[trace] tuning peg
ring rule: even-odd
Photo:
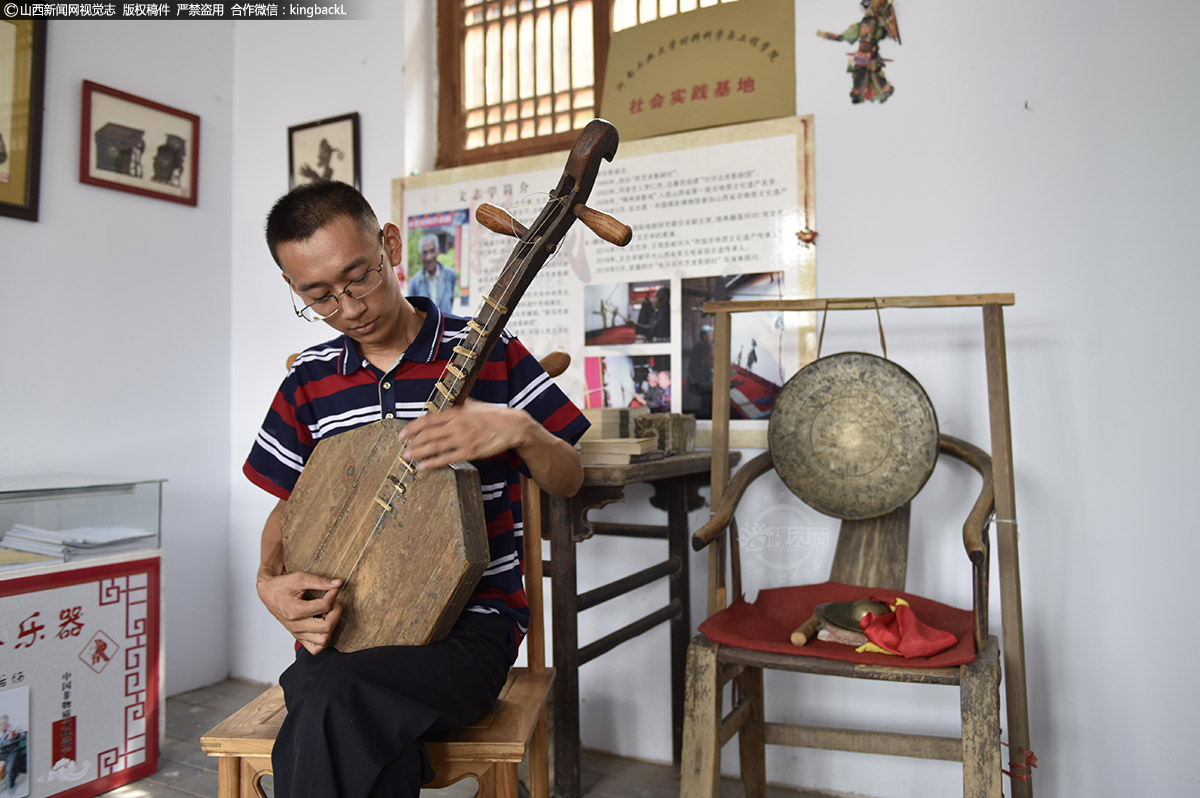
[[[562,374],[570,364],[571,360],[570,354],[563,351],[557,350],[548,354],[539,360],[539,363],[549,376],[553,378]]]
[[[483,202],[476,209],[476,219],[481,225],[494,232],[519,238],[526,235],[528,228],[503,209],[490,203]]]
[[[573,207],[574,215],[600,237],[605,240],[617,246],[625,246],[631,241],[632,235],[631,228],[610,215],[590,208],[582,204],[578,204]]]

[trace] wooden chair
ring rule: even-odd
[[[986,635],[988,546],[985,531],[993,505],[990,459],[984,452],[957,439],[941,436],[941,451],[965,461],[983,475],[983,488],[962,531],[973,572],[976,660],[968,665],[945,668],[910,667],[898,656],[896,665],[872,665],[718,645],[700,633],[689,645],[681,794],[690,798],[718,795],[721,747],[739,732],[742,776],[748,798],[765,795],[765,743],[964,761],[964,794],[968,796],[1000,796],[999,643]],[[959,686],[961,693],[963,739],[769,723],[764,719],[763,668],[858,678]],[[863,592],[904,591],[909,525],[909,504],[881,518],[842,522],[830,576],[832,582],[864,586]],[[738,501],[755,478],[773,469],[769,451],[751,460],[735,476],[709,522],[692,537],[695,548],[706,547],[729,526]],[[723,684],[735,682],[735,699],[732,713],[724,720],[720,714]],[[739,560],[736,534],[730,534],[732,560]],[[734,593],[740,593],[740,580],[734,578]]]
[[[525,643],[528,666],[512,670],[491,712],[469,726],[428,740],[426,750],[437,776],[427,787],[443,788],[469,776],[479,781],[478,798],[517,798],[517,768],[528,751],[532,798],[549,798],[549,759],[545,709],[554,676],[553,668],[546,668],[542,599],[541,496],[536,484],[523,479],[525,579],[531,618]],[[200,738],[202,751],[219,759],[219,798],[266,798],[259,781],[271,771],[271,749],[286,712],[281,688],[276,684]]]
[[[772,744],[962,761],[965,796],[1001,796],[1000,688],[1000,643],[988,634],[989,523],[993,512],[1012,518],[1011,451],[1007,427],[1007,387],[1003,387],[1003,441],[997,441],[997,403],[993,403],[993,447],[1003,446],[1003,471],[998,466],[994,482],[992,457],[974,446],[943,434],[939,451],[966,462],[982,476],[982,488],[963,527],[963,540],[972,572],[975,661],[955,668],[917,668],[897,656],[895,665],[865,664],[719,645],[700,633],[690,643],[680,794],[687,798],[715,798],[718,794],[721,748],[737,733],[742,777],[748,798],[760,798],[766,794],[765,744]],[[865,679],[950,685],[960,688],[962,739],[768,722],[764,716],[763,669],[771,669]],[[726,611],[725,567],[729,561],[733,596],[741,595],[740,559],[734,510],[750,483],[773,467],[769,450],[748,462],[731,480],[720,465],[728,449],[728,399],[714,390],[713,449],[713,513],[710,521],[693,535],[693,547],[710,547],[709,617]],[[905,581],[910,509],[908,504],[880,518],[841,522],[830,580],[846,584],[903,592]],[[899,298],[915,302],[906,307],[984,304],[989,350],[989,388],[995,390],[993,372],[999,304],[1012,304],[1011,295],[997,295],[1006,302],[984,302],[978,297]],[[741,302],[706,303],[705,312],[717,312],[714,385],[729,385],[730,315]],[[1015,569],[1015,541],[1002,540],[1002,584],[1007,615],[1015,602],[1016,640],[1020,643],[1019,582],[1004,568]],[[824,300],[758,302],[754,309],[819,310]],[[1033,756],[1014,764],[1014,794],[1032,795],[1028,775]],[[1011,724],[1014,704],[1019,700],[1018,714],[1025,712],[1023,652],[1020,648],[1019,694],[1009,691]],[[733,682],[732,712],[722,717],[722,692]],[[848,307],[880,307],[889,300],[841,300]],[[1028,726],[1009,730],[1025,752]],[[998,376],[1004,376],[1003,327],[999,326],[999,353]],[[998,537],[1013,530],[996,529]]]

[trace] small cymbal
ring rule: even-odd
[[[884,614],[891,611],[886,605],[866,599],[862,599],[854,602],[830,602],[818,606],[816,613],[824,623],[857,632],[862,631],[859,622],[869,611],[877,615]]]

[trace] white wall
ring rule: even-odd
[[[1043,761],[1036,777],[1043,795],[1181,795],[1195,792],[1186,733],[1200,692],[1193,679],[1140,671],[1134,650],[1149,640],[1154,660],[1187,662],[1199,652],[1170,612],[1146,612],[1181,600],[1199,549],[1190,501],[1198,476],[1194,455],[1200,436],[1190,409],[1198,384],[1189,300],[1200,286],[1195,245],[1187,234],[1199,205],[1194,194],[1200,163],[1193,150],[1199,115],[1194,87],[1177,94],[1166,77],[1186,69],[1184,57],[1141,33],[1157,22],[1200,23],[1196,4],[1170,0],[1134,5],[1073,2],[969,6],[940,1],[897,5],[904,46],[884,46],[897,94],[882,108],[852,107],[845,99],[848,76],[833,77],[843,50],[810,36],[842,19],[830,4],[797,3],[799,108],[817,114],[818,291],[829,296],[1010,290],[1018,304],[1006,313],[1033,747]],[[887,313],[889,352],[926,384],[947,432],[986,443],[978,318],[965,312],[948,331],[941,316]],[[782,753],[771,758],[771,776],[878,794],[947,794],[954,766],[857,757]],[[800,681],[803,698],[783,714],[834,719],[850,688],[819,696],[823,681]],[[961,577],[931,558],[909,580],[917,588],[967,601]],[[925,728],[927,689],[914,689],[907,711],[884,716],[886,726],[900,726],[910,711]],[[869,685],[851,705],[855,716],[871,713]],[[858,341],[870,347],[872,319],[863,316]],[[857,344],[832,333],[825,343]],[[954,702],[938,699],[952,718]]]
[[[244,479],[240,470],[276,389],[285,375],[284,360],[290,354],[335,335],[325,324],[309,324],[295,317],[285,287],[263,239],[263,224],[274,201],[288,190],[287,127],[358,110],[361,124],[362,190],[383,222],[390,217],[391,179],[404,173],[405,129],[425,123],[432,132],[434,119],[411,118],[405,111],[405,4],[377,3],[373,19],[320,22],[238,23],[235,28],[234,128],[237,132],[233,164],[231,413],[225,474],[231,480],[230,595],[233,609],[231,667],[234,675],[272,682],[292,659],[291,639],[258,601],[254,588],[262,524],[276,500]]]
[[[0,330],[10,346],[0,400],[5,429],[0,447],[0,475],[76,472],[165,478],[163,522],[167,689],[169,694],[222,679],[228,671],[226,586],[227,578],[229,376],[227,363],[230,345],[228,212],[231,150],[232,26],[225,24],[53,22],[49,25],[39,223],[0,218],[0,270],[5,288]],[[194,208],[82,184],[78,180],[81,86],[84,78],[199,114],[201,121],[199,204]]]

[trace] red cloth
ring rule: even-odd
[[[860,627],[870,642],[907,659],[932,656],[953,646],[956,641],[955,635],[924,623],[910,606],[895,603],[895,597],[871,596],[872,600],[889,605],[896,604],[894,611],[878,615],[868,612],[860,621]]]
[[[590,346],[609,345],[621,345],[635,343],[637,332],[635,327],[629,325],[590,331],[586,332],[586,345]]]
[[[754,604],[748,604],[741,596],[727,608],[715,614],[700,625],[699,630],[717,644],[749,649],[878,665],[925,667],[947,667],[971,663],[975,658],[972,611],[958,609],[908,593],[887,591],[891,601],[898,595],[909,602],[914,612],[929,626],[951,633],[957,640],[952,647],[933,656],[904,659],[877,653],[858,653],[850,646],[815,639],[802,647],[791,645],[790,634],[811,617],[817,604],[834,601],[852,601],[883,593],[880,589],[827,582],[819,584],[761,590]]]

